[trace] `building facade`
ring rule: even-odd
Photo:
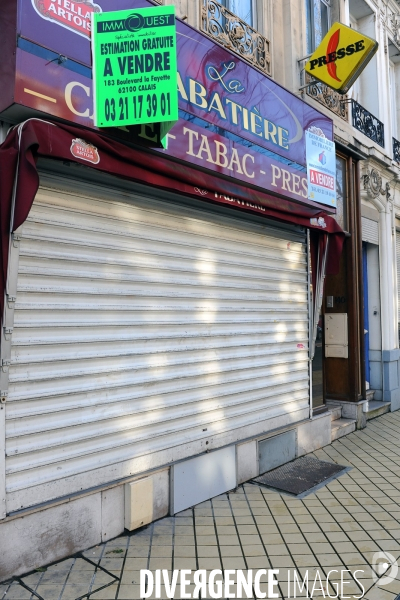
[[[156,127],[148,125],[105,132],[94,129],[89,26],[92,12],[152,6],[150,0],[79,2],[9,1],[0,10],[8,32],[1,42],[4,59],[0,74],[4,92],[1,102],[2,301],[0,451],[1,548],[0,579],[28,571],[105,540],[233,488],[263,472],[332,442],[332,413],[345,417],[335,436],[365,425],[370,389],[383,410],[399,408],[396,250],[398,153],[396,122],[397,40],[399,11],[396,3],[261,0],[175,1],[177,11],[180,119],[170,132],[167,150],[162,148]],[[304,78],[304,63],[330,26],[337,19],[380,41],[378,53],[346,99]],[[308,201],[306,187],[305,132],[309,130],[337,143],[337,210]],[[327,350],[326,322],[343,322],[342,338]]]

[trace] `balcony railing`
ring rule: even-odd
[[[400,163],[400,143],[396,138],[392,138],[393,144],[393,160],[397,162],[398,163]]]
[[[384,138],[384,124],[352,98],[352,123],[355,128],[382,147],[385,145]]]
[[[271,67],[270,42],[252,27],[229,10],[214,0],[202,0],[201,5],[201,30],[217,42],[236,53],[264,73],[270,76],[272,72]]]
[[[331,88],[319,82],[309,83],[313,81],[311,77],[308,73],[305,73],[305,83],[310,85],[305,88],[307,95],[314,99],[322,105],[326,107],[335,114],[344,120],[348,122],[348,107],[347,96],[340,95]]]

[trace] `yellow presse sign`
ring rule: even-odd
[[[353,84],[378,49],[378,42],[340,23],[335,23],[328,32],[305,66],[305,70],[309,75],[344,95]]]

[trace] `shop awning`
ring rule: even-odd
[[[6,290],[10,235],[26,220],[39,186],[39,176],[36,163],[40,157],[64,161],[72,161],[115,176],[193,197],[209,202],[229,205],[235,209],[258,214],[268,218],[309,228],[314,232],[311,237],[312,245],[317,247],[329,235],[328,253],[326,259],[326,273],[337,274],[345,235],[335,219],[318,209],[266,193],[259,189],[243,185],[232,179],[223,178],[171,159],[154,151],[130,147],[92,131],[72,126],[35,119],[31,119],[12,129],[0,149],[1,259],[2,263],[1,286],[1,315],[4,309],[4,294]],[[313,274],[320,270],[314,261]],[[316,250],[312,255],[316,261],[319,254]]]

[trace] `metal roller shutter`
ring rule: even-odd
[[[245,438],[249,429],[282,416],[288,423],[309,417],[307,262],[305,236],[279,230],[216,215],[206,216],[196,209],[165,208],[162,203],[133,197],[107,200],[40,188],[27,221],[22,228],[7,407],[6,442],[6,476],[8,512],[122,478],[206,450],[205,440],[210,440],[209,449]]]
[[[379,223],[365,217],[361,217],[362,225],[362,239],[363,241],[377,245],[379,245]]]

